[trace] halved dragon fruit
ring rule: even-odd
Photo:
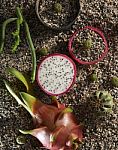
[[[71,87],[73,84],[75,80],[76,74],[76,67],[73,61],[67,56],[62,54],[59,54],[55,53],[57,54],[52,54],[46,57],[39,65],[37,73],[37,81],[39,85],[42,89],[45,92],[50,95],[58,95],[66,93]]]

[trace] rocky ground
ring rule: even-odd
[[[81,150],[118,150],[118,116],[118,88],[111,86],[110,78],[113,76],[118,76],[118,1],[114,0],[81,0],[80,3],[81,9],[78,18],[69,31],[57,32],[47,29],[42,25],[40,23],[36,15],[35,10],[35,0],[20,0],[0,0],[0,26],[2,23],[7,18],[15,16],[15,6],[21,5],[23,8],[24,15],[29,25],[31,33],[32,38],[35,46],[37,50],[37,63],[39,62],[40,56],[38,50],[43,47],[47,47],[49,49],[49,53],[59,52],[69,55],[67,47],[67,43],[70,36],[76,29],[89,25],[96,27],[102,30],[105,35],[109,45],[109,51],[107,56],[104,60],[97,64],[93,66],[89,67],[77,64],[77,78],[76,82],[70,92],[60,97],[60,101],[64,102],[69,105],[73,108],[79,122],[83,122],[85,124],[84,133],[84,139],[83,143],[80,147]],[[13,42],[11,38],[10,33],[14,30],[15,26],[14,23],[7,28],[6,35],[6,40],[4,52],[0,56],[0,120],[0,150],[42,150],[41,146],[38,141],[34,138],[30,136],[26,136],[26,142],[24,145],[20,145],[16,142],[16,138],[21,135],[17,129],[31,129],[33,128],[31,124],[32,121],[30,115],[21,107],[17,103],[6,90],[2,81],[3,78],[7,78],[15,84],[17,84],[15,79],[6,74],[5,69],[12,66],[23,72],[29,72],[31,69],[31,56],[30,51],[26,42],[24,32],[22,31],[21,39],[22,41],[15,55],[11,53],[11,43]],[[90,96],[97,90],[108,90],[112,95],[115,103],[112,114],[102,116],[98,116],[91,105],[91,101]],[[93,83],[89,81],[88,74],[90,74],[92,70],[96,70],[98,77],[98,82]],[[48,103],[50,98],[46,95],[39,89],[38,92],[39,96],[42,100],[45,99]]]

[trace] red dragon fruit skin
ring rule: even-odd
[[[24,131],[20,130],[21,133],[26,134],[30,134],[37,138],[42,144],[45,148],[52,150],[62,150],[60,149],[67,150],[72,150],[73,148],[73,142],[77,143],[79,145],[80,142],[81,144],[83,137],[82,126],[78,124],[76,119],[73,113],[72,114],[72,109],[68,107],[67,108],[63,105],[65,104],[60,104],[56,99],[54,104],[53,102],[52,105],[48,105],[43,103],[39,100],[34,99],[36,100],[32,103],[33,105],[29,108],[31,108],[33,115],[33,120],[34,120],[36,124],[35,123],[36,128],[32,130],[26,131]],[[26,97],[29,94],[23,93],[21,94]],[[34,98],[30,96],[30,98],[31,98],[33,99]]]

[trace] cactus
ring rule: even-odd
[[[113,104],[114,106],[113,98],[109,92],[107,91],[97,91],[96,94],[97,99],[99,103],[98,108],[100,110],[103,112],[107,112],[105,113],[109,112],[112,112]]]
[[[62,5],[59,3],[55,3],[54,5],[54,9],[57,13],[61,13],[62,9]]]
[[[83,47],[86,49],[90,49],[92,46],[92,39],[88,39],[83,42]]]
[[[90,75],[90,80],[93,82],[98,80],[96,73],[94,73]]]
[[[16,138],[16,142],[21,145],[21,144],[25,144],[26,142],[26,138],[23,136],[21,135]]]
[[[40,55],[44,56],[42,55],[47,55],[48,53],[48,49],[46,48],[41,48],[39,52],[40,52]]]

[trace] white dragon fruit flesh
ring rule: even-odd
[[[48,94],[51,95],[59,95],[64,93],[68,91],[74,82],[75,81],[76,71],[76,67],[74,63],[68,56],[61,54],[52,54],[45,58],[39,65],[37,73],[37,81],[39,85],[42,89],[44,91]]]

